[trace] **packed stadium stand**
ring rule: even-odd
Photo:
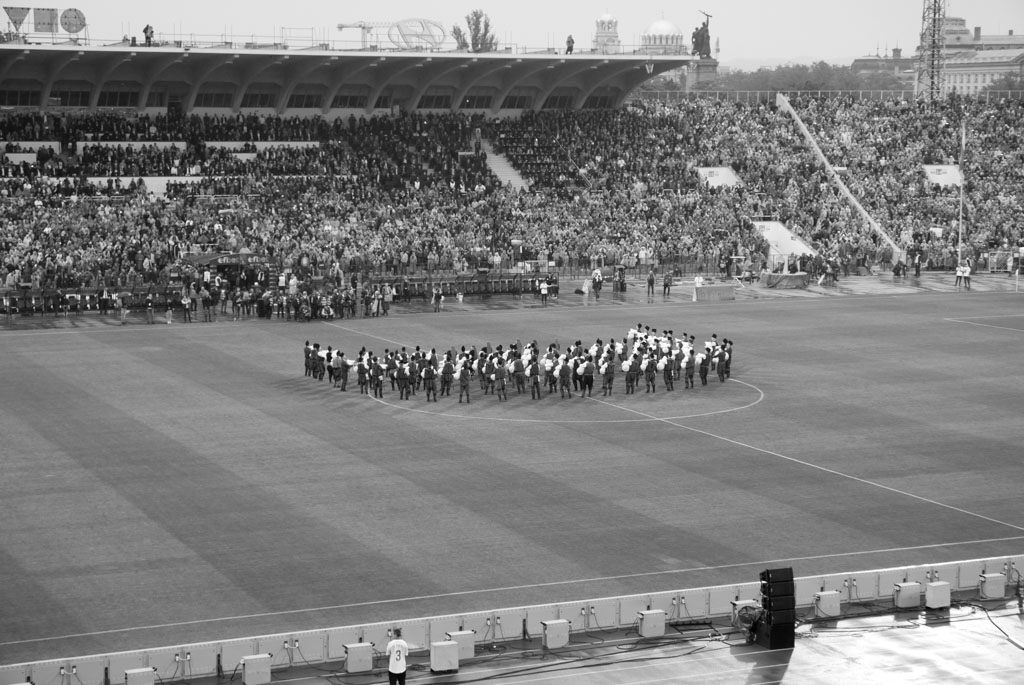
[[[512,237],[523,240],[523,254],[566,264],[601,256],[605,265],[673,264],[689,271],[716,270],[725,256],[765,262],[765,245],[751,221],[769,216],[812,243],[825,258],[858,265],[887,262],[883,241],[845,204],[790,122],[772,106],[703,99],[669,105],[640,102],[620,110],[546,111],[492,121],[480,115],[431,113],[340,119],[206,115],[143,117],[98,113],[59,117],[18,112],[0,117],[7,152],[2,169],[5,284],[30,283],[37,288],[167,285],[173,264],[196,245],[263,252],[283,265],[306,257],[315,273],[339,264],[341,270],[394,273],[404,251],[415,268],[454,272],[513,260]],[[869,212],[901,247],[924,251],[929,268],[952,268],[956,253],[957,187],[932,185],[922,170],[925,164],[955,161],[960,145],[960,120],[972,122],[965,160],[965,220],[970,227],[963,254],[972,259],[1001,246],[1009,254],[1022,238],[1014,219],[1021,206],[1020,102],[982,103],[961,99],[932,110],[901,101],[862,102],[806,97],[795,102],[814,136]],[[491,171],[480,142],[487,140],[530,182],[529,193],[503,186]],[[697,167],[731,167],[743,182],[737,187],[708,187]],[[163,198],[146,193],[148,177],[171,176]]]
[[[979,255],[995,250],[1004,254],[995,268],[1003,270],[1011,247],[1018,247],[1021,234],[1019,218],[1024,202],[1024,141],[1020,130],[1024,107],[1019,99],[950,98],[931,107],[901,100],[855,101],[850,97],[803,97],[796,99],[797,109],[832,163],[846,169],[847,182],[870,213],[901,246],[922,252],[929,268],[953,270],[957,259],[957,225],[960,218],[960,184],[942,185],[931,180],[925,172],[925,165],[962,165],[964,182],[963,220],[968,233],[962,253],[977,263]]]

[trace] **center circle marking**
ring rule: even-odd
[[[611,403],[595,397],[588,397],[588,402],[594,402],[613,409],[619,409],[641,414],[635,418],[619,419],[546,419],[490,416],[478,415],[468,415],[422,409],[394,403],[375,397],[374,401],[386,406],[405,411],[432,416],[464,420],[473,420],[518,423],[569,424],[618,423],[637,423],[692,419],[741,411],[751,408],[760,403],[765,397],[765,393],[754,385],[734,379],[729,379],[729,383],[737,383],[751,389],[758,394],[756,399],[744,405],[712,411],[670,416],[654,416],[643,413],[641,409]]]

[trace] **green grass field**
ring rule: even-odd
[[[255,321],[120,327],[91,319],[1,330],[0,477],[0,664],[311,628],[754,580],[765,564],[786,564],[805,575],[1021,553],[1024,548],[1024,424],[1024,299],[1015,294],[920,295],[746,300],[712,306],[676,302],[535,306],[531,301],[441,313],[400,311],[388,318],[303,324]],[[613,397],[531,400],[512,391],[506,404],[482,395],[474,382],[472,405],[459,405],[455,396],[427,404],[422,393],[403,403],[388,389],[382,402],[303,377],[301,350],[306,339],[354,353],[361,348],[430,347],[621,338],[636,321],[706,338],[713,332],[736,341],[732,380],[693,390],[624,396],[621,373]]]

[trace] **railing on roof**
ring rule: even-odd
[[[155,33],[152,48],[186,48],[190,50],[216,49],[239,50],[313,50],[355,52],[423,52],[472,54],[467,50],[458,50],[449,37],[437,47],[403,48],[393,43],[388,37],[387,27],[382,27],[365,42],[356,31],[350,38],[330,39],[328,29],[308,29],[302,30],[283,28],[276,35],[245,34]],[[146,48],[143,36],[103,37],[91,37],[86,34],[0,32],[0,44],[35,45],[63,45]],[[589,50],[577,44],[572,56],[630,55],[678,58],[690,58],[689,53],[663,54],[659,51],[649,53],[647,47],[641,44],[621,44],[612,48],[592,46]],[[528,54],[556,55],[564,53],[564,44],[540,46],[511,42],[499,44],[494,53],[523,55]]]

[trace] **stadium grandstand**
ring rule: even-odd
[[[104,321],[154,308],[170,321],[209,307],[229,318],[281,318],[344,326],[336,314],[365,319],[378,300],[504,295],[509,303],[560,282],[568,293],[595,271],[622,288],[699,277],[751,293],[777,285],[815,292],[848,279],[885,284],[908,275],[950,279],[965,266],[977,273],[1017,275],[1024,252],[1024,100],[953,95],[927,106],[901,94],[859,99],[848,93],[777,93],[755,98],[696,94],[671,102],[638,94],[637,85],[668,70],[695,69],[700,57],[676,54],[579,54],[293,49],[272,45],[44,45],[0,43],[0,289],[6,335],[58,316]],[[382,603],[385,617],[360,597],[320,615],[287,608],[241,616],[228,598],[218,607],[233,623],[198,626],[174,610],[173,591],[158,601],[169,619],[121,645],[122,630],[63,631],[58,655],[47,637],[1,633],[0,685],[133,685],[236,678],[257,685],[286,670],[329,683],[364,683],[381,674],[379,653],[400,627],[425,671],[456,672],[461,657],[468,678],[487,679],[491,662],[513,649],[511,679],[573,644],[599,663],[593,682],[620,682],[608,663],[628,664],[639,641],[660,659],[682,657],[664,630],[707,643],[792,648],[780,625],[855,617],[864,635],[891,629],[894,610],[922,611],[896,628],[942,624],[984,658],[1022,664],[956,624],[961,610],[1016,628],[999,602],[1022,587],[1023,555],[1003,553],[1023,528],[991,515],[973,518],[1011,528],[1014,538],[977,537],[988,557],[926,564],[919,556],[943,545],[929,542],[903,567],[840,573],[824,565],[808,578],[781,567],[723,584],[704,568],[690,576],[706,584],[689,590],[621,591],[613,569],[580,591],[603,592],[587,600],[531,590],[480,598],[495,605],[455,610],[463,586],[422,583],[415,601]],[[217,492],[207,522],[249,515],[245,495]],[[760,515],[756,505],[741,504],[727,515],[740,527]],[[226,595],[255,581],[236,568],[224,581]],[[237,541],[211,533],[210,561]],[[258,450],[260,426],[232,438]],[[921,634],[894,637],[905,649],[923,649]],[[243,375],[236,355],[221,362],[225,375]],[[962,505],[941,505],[940,514],[975,516]],[[176,406],[163,408],[171,431],[180,429]],[[769,673],[781,683],[787,665],[776,656]],[[847,443],[867,450],[870,426]],[[808,682],[828,682],[828,676],[794,668]],[[828,499],[809,480],[801,497]],[[989,604],[955,604],[955,597],[979,596]],[[660,429],[678,418],[643,415]],[[307,628],[275,623],[289,612]],[[167,465],[160,477],[192,478]],[[355,582],[378,583],[364,567]],[[174,357],[153,338],[142,344]],[[865,553],[863,564],[892,557]],[[539,440],[524,450],[539,460]],[[397,344],[379,330],[375,343]],[[351,625],[324,622],[356,615]],[[294,387],[272,381],[270,393]],[[589,485],[609,488],[614,475]],[[936,503],[915,495],[913,505]]]

